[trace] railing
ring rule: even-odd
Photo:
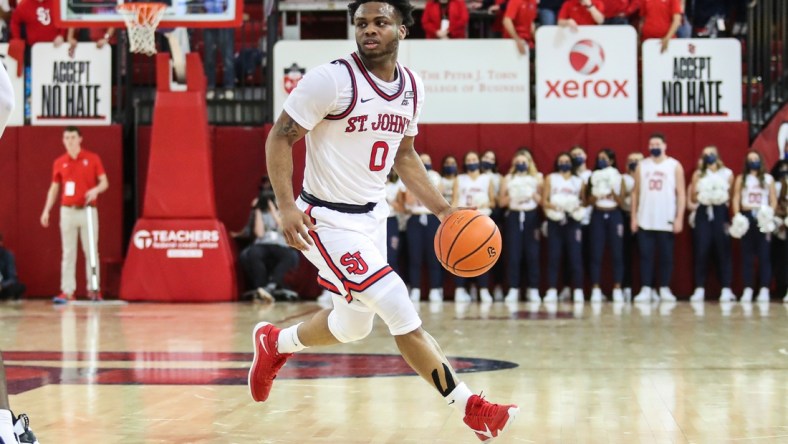
[[[788,61],[788,0],[752,0],[749,4],[747,10],[746,81],[746,102],[745,117],[750,123],[750,135],[753,139],[788,99],[788,70],[785,65]]]

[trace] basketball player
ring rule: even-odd
[[[653,133],[649,139],[649,147],[650,157],[640,162],[635,173],[635,185],[632,193],[631,210],[631,231],[637,235],[640,252],[641,280],[641,292],[634,298],[634,302],[649,302],[652,298],[651,286],[653,282],[655,249],[659,251],[660,286],[657,298],[669,302],[677,301],[669,287],[673,266],[673,254],[675,235],[682,231],[685,206],[686,187],[683,167],[677,160],[666,155],[667,146],[665,136],[660,133]]]
[[[28,428],[28,423],[27,416],[23,414],[15,419],[10,410],[6,381],[5,370],[2,354],[0,354],[0,444],[9,444],[21,442],[28,443],[38,443],[34,435]],[[0,136],[1,138],[11,113],[15,104],[15,99],[13,90],[10,79],[3,64],[4,63],[0,63]]]
[[[740,302],[752,302],[755,285],[754,279],[755,257],[758,257],[759,278],[760,290],[757,298],[758,302],[770,302],[771,260],[771,243],[772,233],[762,233],[759,229],[756,216],[760,207],[769,206],[774,210],[777,205],[775,187],[773,177],[766,170],[762,155],[758,151],[749,150],[746,156],[744,172],[735,178],[734,189],[732,204],[734,214],[742,213],[749,221],[749,228],[741,240],[742,260],[742,273],[744,290]]]
[[[324,346],[361,340],[371,332],[376,313],[386,323],[405,361],[464,416],[464,421],[483,442],[493,439],[505,430],[519,410],[515,405],[495,405],[476,395],[458,378],[435,340],[424,329],[403,281],[386,263],[385,223],[389,208],[385,201],[385,180],[392,166],[408,189],[442,221],[454,211],[428,179],[427,173],[414,147],[418,119],[424,98],[424,85],[414,73],[397,63],[398,46],[412,23],[412,7],[407,0],[357,0],[349,4],[358,50],[343,58],[310,70],[286,100],[283,111],[269,134],[266,144],[268,167],[281,212],[284,235],[291,246],[298,249],[319,269],[318,282],[335,292],[332,309],[324,309],[307,321],[281,330],[268,323],[258,323],[253,332],[255,356],[248,378],[253,399],[259,402],[267,400],[276,374],[292,354],[308,347]],[[303,189],[294,203],[292,185],[292,145],[305,136],[307,150]]]

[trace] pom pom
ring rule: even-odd
[[[775,231],[778,225],[775,223],[774,210],[769,206],[762,206],[758,209],[756,217],[758,224],[759,231],[762,233],[771,233]]]
[[[729,182],[717,175],[708,175],[701,178],[697,184],[698,200],[701,204],[709,206],[714,205],[719,205],[727,203],[729,199]]]
[[[740,213],[735,215],[732,219],[731,224],[729,231],[730,236],[737,239],[741,239],[745,235],[749,228],[749,220],[743,215]]]
[[[612,167],[608,167],[603,169],[594,171],[591,176],[590,180],[592,188],[592,193],[595,197],[600,198],[608,196],[613,193],[616,184],[621,184],[621,176],[617,169]]]

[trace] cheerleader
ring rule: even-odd
[[[403,207],[401,202],[398,197],[399,191],[404,186],[398,177],[396,172],[392,169],[387,178],[386,189],[386,200],[389,206],[389,215],[387,219],[387,259],[389,264],[395,272],[399,273],[399,250],[400,242],[398,217],[402,215],[403,211]]]
[[[441,166],[441,180],[439,190],[448,203],[453,201],[453,194],[458,172],[458,164],[456,158],[452,155],[448,155],[443,158]]]
[[[574,174],[570,155],[564,152],[559,154],[555,161],[554,172],[546,177],[543,189],[542,203],[547,219],[548,265],[548,282],[549,288],[544,298],[544,302],[556,302],[558,298],[556,288],[558,277],[558,269],[562,253],[565,247],[569,260],[572,282],[574,289],[574,300],[581,303],[584,299],[583,289],[582,246],[582,233],[580,224],[585,212],[581,204],[581,197],[584,193],[584,185],[582,179]]]
[[[517,302],[521,279],[521,263],[525,259],[528,278],[528,287],[527,298],[529,302],[540,302],[539,288],[540,274],[540,238],[538,208],[541,199],[543,176],[538,172],[529,150],[521,149],[515,153],[509,173],[502,180],[498,199],[501,207],[509,207],[505,217],[506,251],[509,289],[504,302]]]
[[[705,295],[705,286],[708,270],[708,262],[715,256],[718,267],[718,277],[723,288],[719,299],[721,303],[735,301],[735,297],[731,289],[732,273],[731,250],[731,241],[727,231],[729,224],[729,206],[733,180],[733,172],[724,165],[715,146],[707,146],[702,152],[698,169],[693,173],[688,194],[688,208],[698,207],[694,209],[694,219],[693,242],[695,270],[695,290],[689,301],[694,302],[704,301]]]
[[[590,273],[593,286],[591,297],[591,302],[602,302],[605,298],[600,288],[601,267],[606,244],[609,247],[612,261],[614,287],[612,294],[614,302],[623,302],[624,298],[621,286],[624,271],[623,250],[624,223],[621,208],[625,192],[625,187],[622,176],[618,170],[615,154],[611,149],[605,148],[598,153],[596,160],[596,168],[590,177],[586,195],[589,204],[593,209],[589,228],[590,236]]]
[[[631,219],[631,202],[635,181],[634,175],[638,165],[644,158],[643,154],[639,152],[633,152],[628,155],[626,173],[622,176],[624,181],[625,189],[625,196],[621,206],[624,223],[623,253],[624,267],[623,284],[624,288],[623,291],[625,300],[631,300],[632,294],[632,264],[634,255],[633,251],[636,246],[630,225]]]
[[[492,150],[488,150],[482,153],[480,167],[482,174],[489,175],[492,183],[495,202],[492,206],[492,212],[491,217],[502,233],[504,229],[504,217],[503,210],[497,200],[500,193],[500,188],[503,176],[498,171],[497,158],[496,153]],[[504,277],[504,263],[501,260],[492,267],[490,274],[494,277],[495,285],[494,296],[495,300],[499,300],[503,299],[503,292],[501,287]]]
[[[437,217],[410,192],[402,186],[400,193],[400,200],[403,204],[405,212],[409,216],[406,227],[406,237],[408,248],[408,265],[411,288],[410,297],[413,302],[418,302],[421,298],[421,275],[425,260],[430,277],[430,288],[428,297],[431,302],[439,302],[443,300],[442,291],[442,269],[432,247],[432,243],[440,223]],[[437,189],[441,183],[441,175],[432,170],[432,164],[431,157],[427,154],[421,154],[420,157],[423,163],[430,181]]]
[[[777,206],[776,215],[783,223],[778,232],[777,240],[775,240],[773,250],[773,262],[777,271],[776,276],[777,291],[785,291],[783,302],[788,303],[788,158],[777,162],[772,170],[772,174],[775,179],[775,190],[777,198]]]
[[[464,174],[460,174],[457,178],[453,192],[452,207],[475,207],[480,213],[490,216],[494,203],[493,184],[490,175],[482,174],[480,170],[480,160],[478,154],[474,151],[469,151],[464,158]],[[492,302],[493,298],[488,289],[489,281],[489,272],[477,277],[477,283],[480,289],[479,294],[482,302]],[[467,302],[472,299],[465,286],[467,280],[463,278],[456,278],[457,287],[455,297],[455,302]]]
[[[776,201],[774,179],[766,171],[762,156],[758,151],[749,150],[746,157],[744,172],[736,177],[734,186],[733,211],[737,216],[733,219],[744,217],[750,225],[741,239],[744,293],[741,298],[741,302],[752,302],[755,285],[753,273],[755,267],[754,263],[757,255],[759,267],[759,282],[761,286],[757,299],[760,302],[768,302],[770,298],[769,288],[771,276],[771,262],[770,257],[771,231],[767,225],[774,222],[765,216],[769,215],[776,207]],[[732,225],[739,225],[736,219]]]

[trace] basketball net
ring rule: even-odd
[[[165,3],[124,3],[116,7],[117,12],[124,18],[128,31],[131,52],[145,54],[150,56],[156,53],[155,36],[155,30],[163,17],[166,7]]]

